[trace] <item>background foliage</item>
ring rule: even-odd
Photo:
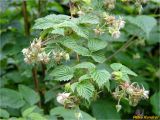
[[[53,120],[58,118],[54,115],[58,115],[60,119],[64,118],[64,120],[71,119],[75,119],[76,111],[65,109],[59,106],[56,100],[57,93],[62,91],[64,80],[72,78],[75,73],[80,77],[82,75],[79,70],[79,68],[87,68],[88,70],[95,68],[94,64],[84,62],[75,66],[76,72],[67,66],[62,66],[51,71],[50,70],[56,66],[53,62],[47,65],[47,73],[45,77],[43,74],[43,67],[37,66],[38,74],[40,94],[39,95],[35,89],[32,73],[33,73],[32,66],[24,63],[23,56],[21,52],[23,48],[28,47],[33,38],[38,37],[41,32],[33,29],[47,29],[52,25],[41,18],[39,18],[51,14],[63,14],[70,15],[69,10],[68,0],[27,0],[26,4],[27,10],[27,21],[24,21],[25,14],[24,9],[24,1],[18,0],[0,0],[0,27],[1,25],[0,34],[0,43],[1,47],[0,54],[1,67],[0,74],[1,78],[0,85],[0,118],[8,119],[9,118],[24,120],[28,118],[35,120],[40,119],[44,120],[49,119]],[[114,62],[118,62],[130,68],[139,75],[131,80],[144,85],[144,87],[150,91],[150,100],[142,101],[135,107],[131,107],[124,101],[122,102],[123,108],[118,114],[115,108],[116,102],[108,91],[108,85],[106,84],[105,90],[99,94],[100,98],[96,101],[91,102],[91,106],[86,103],[79,108],[82,110],[82,115],[85,119],[93,119],[95,118],[99,120],[106,119],[125,119],[132,118],[132,116],[137,114],[152,115],[160,115],[160,108],[159,100],[160,96],[159,87],[160,72],[159,63],[159,54],[160,56],[159,48],[160,36],[158,6],[160,3],[158,0],[149,0],[147,4],[143,5],[142,13],[138,16],[138,11],[134,4],[126,5],[120,1],[117,0],[115,9],[111,11],[112,14],[125,16],[126,25],[122,32],[120,39],[114,39],[108,34],[102,34],[99,38],[103,40],[101,44],[95,39],[88,41],[88,47],[94,54],[90,55],[87,49],[75,42],[69,41],[66,37],[60,44],[68,48],[70,48],[77,53],[83,56],[90,56],[91,61],[96,61],[96,67],[101,70],[94,72],[91,76],[95,82],[98,81],[98,86],[104,85],[103,80],[108,81],[108,78],[102,75],[109,73],[101,69],[106,69],[111,72],[109,65]],[[88,37],[83,27],[80,29],[76,26],[81,23],[96,24],[97,18],[92,17],[84,19],[78,19],[70,23],[68,22],[63,23],[57,16],[51,16],[46,19],[58,20],[56,21],[63,24],[54,25],[55,28],[60,28],[58,31],[52,30],[53,34],[59,34],[64,35],[64,28],[69,26],[78,35],[84,38]],[[76,87],[78,94],[88,100],[94,90],[93,84],[87,84],[83,82]],[[101,5],[99,0],[94,0],[93,4],[97,12],[101,12]],[[125,43],[129,43],[127,47],[115,54],[118,49]],[[38,21],[41,23],[45,22],[46,26],[39,26]],[[128,42],[131,36],[134,36],[134,41]],[[64,64],[69,65],[76,61],[71,61]],[[97,52],[102,49],[104,56]],[[61,70],[63,72],[63,76],[59,74]],[[111,84],[111,90],[115,87]],[[85,60],[80,57],[81,61],[85,61]],[[114,55],[113,57],[109,58],[110,55]],[[62,81],[60,83],[54,80]],[[52,45],[47,48],[49,50]],[[75,59],[75,55],[71,58]],[[84,87],[80,87],[82,83]],[[86,2],[90,0],[83,0]],[[28,26],[29,31],[26,30]]]

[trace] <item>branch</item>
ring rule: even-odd
[[[106,59],[106,61],[110,60],[111,59],[121,51],[129,47],[134,41],[131,41],[136,37],[134,36],[133,36],[122,46],[113,54]]]
[[[30,25],[29,24],[27,10],[27,5],[26,0],[23,0],[22,5],[22,9],[24,20],[25,34],[27,36],[31,35],[30,34],[30,29],[29,31],[30,28],[29,27]]]

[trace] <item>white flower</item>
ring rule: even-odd
[[[22,52],[25,56],[26,55],[29,53],[29,49],[25,48],[22,50]]]
[[[66,61],[71,59],[70,58],[70,57],[68,53],[66,53],[64,57]]]
[[[43,63],[48,63],[50,59],[49,56],[49,54],[47,54],[44,52],[40,53],[38,55],[38,61],[45,62]]]
[[[118,39],[120,36],[120,31],[118,29],[116,32],[115,30],[112,34],[112,37],[116,39]]]
[[[24,61],[29,64],[31,64],[33,62],[27,58],[24,58]]]
[[[145,90],[144,89],[143,94],[144,99],[148,99],[149,98],[148,94],[149,96],[149,91],[147,90]]]
[[[67,100],[71,93],[59,93],[57,97],[57,102],[63,105],[64,105],[65,100]]]
[[[120,19],[119,22],[119,29],[122,28],[124,28],[126,22],[124,20]]]

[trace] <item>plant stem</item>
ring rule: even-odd
[[[40,18],[41,14],[41,0],[38,0],[38,15]]]
[[[80,62],[80,59],[78,54],[76,53],[77,62]]]
[[[25,34],[27,36],[31,35],[30,34],[30,29],[29,31],[30,28],[29,27],[30,25],[29,24],[27,10],[27,5],[26,0],[23,0],[22,4],[22,8],[24,20]]]
[[[72,4],[71,0],[69,2],[69,6],[70,10],[69,8],[70,12],[71,18],[73,17],[72,12]]]
[[[122,46],[113,54],[106,59],[106,61],[110,60],[111,59],[121,51],[129,47],[134,41],[131,41],[136,37],[134,36],[133,36]]]
[[[70,12],[71,18],[73,18],[72,11],[72,4],[71,0],[69,2],[69,6],[70,10],[69,8]],[[79,55],[76,53],[77,62],[81,61],[80,60]]]
[[[36,92],[40,95],[39,86],[39,82],[37,76],[37,68],[35,64],[34,67],[32,69],[32,74],[34,82]],[[41,102],[38,103],[39,107],[41,107]]]
[[[46,65],[43,63],[41,63],[42,71],[42,79],[44,80],[46,73]]]

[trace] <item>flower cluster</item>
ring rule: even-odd
[[[61,60],[64,59],[67,61],[67,60],[71,60],[70,59],[69,53],[67,53],[63,51],[54,51],[53,49],[52,54],[53,52],[53,57],[56,62],[56,63],[60,63]]]
[[[121,105],[119,103],[122,98],[128,100],[130,105],[135,106],[138,104],[141,99],[148,99],[149,91],[145,90],[143,86],[141,88],[138,84],[138,83],[135,82],[131,84],[127,83],[124,83],[118,86],[113,93],[114,98],[118,100],[118,104],[116,105],[117,111],[119,111],[121,107]]]
[[[78,104],[78,100],[75,96],[71,96],[71,93],[59,93],[57,97],[57,102],[63,105],[64,105],[65,108],[72,108],[76,107],[77,102]]]
[[[135,3],[137,10],[138,8],[139,13],[141,13],[142,9],[143,9],[142,4],[144,4],[148,2],[148,0],[122,0],[120,1],[129,3],[130,2]]]
[[[104,3],[105,7],[110,10],[110,9],[114,9],[115,7],[115,0],[105,0]]]
[[[42,48],[41,44],[41,40],[39,39],[35,39],[31,44],[29,48],[24,48],[22,51],[23,55],[25,56],[24,61],[29,64],[39,62],[48,63],[50,59],[49,57],[49,53],[48,55],[44,50],[44,48]]]
[[[124,27],[125,26],[125,22],[122,17],[119,17],[119,19],[116,19],[116,17],[111,15],[107,15],[107,13],[104,17],[105,20],[107,25],[109,26],[109,32],[112,36],[112,37],[116,39],[120,37],[120,29]]]

